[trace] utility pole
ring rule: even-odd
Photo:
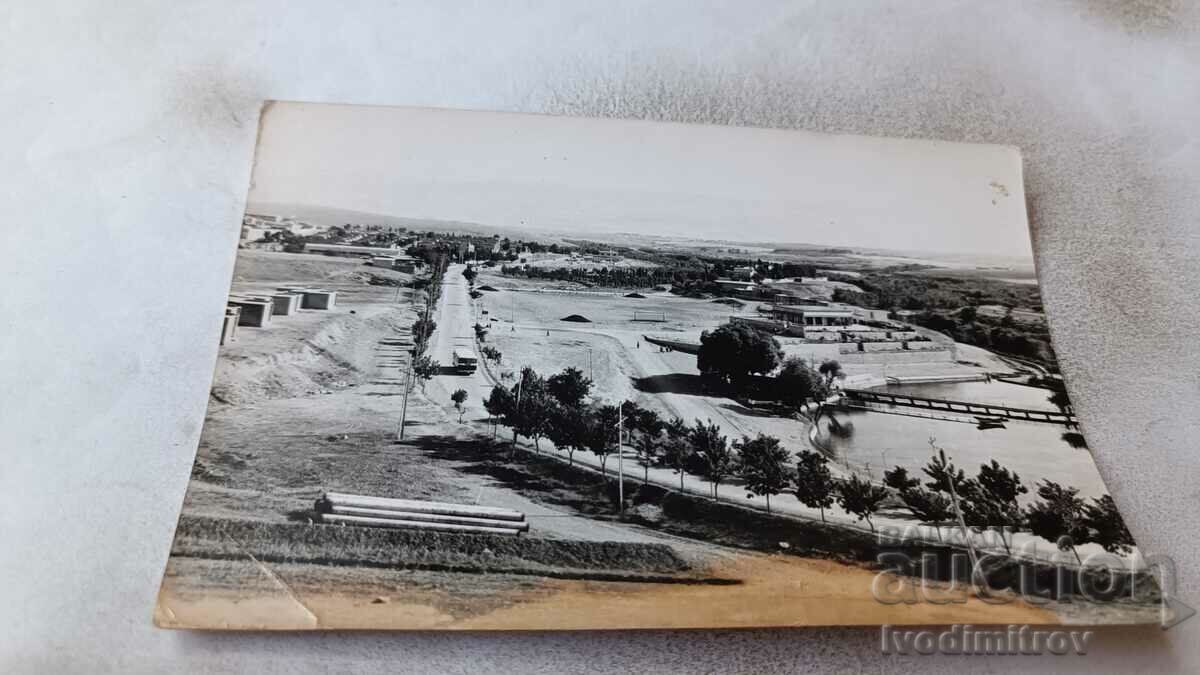
[[[402,413],[398,435],[398,439],[401,440],[404,438],[407,410],[407,405],[412,384],[413,374],[413,364],[414,356],[410,354],[407,373],[404,384],[404,394],[402,406]]]
[[[982,575],[982,571],[979,567],[978,556],[964,518],[955,486],[953,473],[947,475],[947,482],[957,520],[961,530],[967,547],[972,569],[971,574],[971,579],[973,583],[977,581],[976,576],[977,571]],[[986,594],[986,579],[981,577],[981,587]],[[943,450],[934,444],[932,437],[929,443],[932,449]]]
[[[414,361],[418,352],[416,345],[410,353],[408,359],[408,368],[404,384],[404,393],[402,405],[402,412],[400,424],[398,432],[398,440],[403,440],[406,423],[407,409],[408,401],[412,385]],[[415,288],[412,298],[415,302]]]
[[[520,407],[522,388],[524,378],[523,374],[518,381],[516,399],[514,407],[515,418],[514,423],[520,423]],[[515,453],[517,437],[517,427],[514,425],[510,455],[514,455]]]

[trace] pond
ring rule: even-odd
[[[836,413],[838,421],[854,425],[851,436],[841,437],[828,434],[829,420],[821,421],[821,439],[837,455],[836,463],[869,473],[876,479],[881,479],[883,471],[899,464],[924,479],[921,469],[933,454],[929,442],[931,438],[969,475],[977,473],[979,466],[993,459],[1018,474],[1030,493],[1025,499],[1032,499],[1037,482],[1047,480],[1078,488],[1082,497],[1096,497],[1108,493],[1088,450],[1072,446],[1061,437],[1068,430],[1064,425],[1006,420],[1004,428],[980,430],[973,424],[873,412],[854,411]],[[894,385],[882,390],[919,396],[1039,409],[1055,409],[1046,401],[1049,391],[1005,382],[994,381],[911,385]],[[916,409],[899,407],[896,412],[923,413]]]

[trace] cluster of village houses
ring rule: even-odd
[[[327,227],[311,224],[297,219],[293,217],[268,215],[244,214],[240,240],[244,243],[256,242],[265,239],[267,235],[285,231],[298,236],[311,236],[327,230]]]
[[[239,326],[262,328],[268,327],[275,316],[290,316],[296,314],[300,309],[329,310],[334,307],[336,300],[336,291],[312,288],[290,287],[281,287],[270,291],[231,295],[228,300],[220,340],[221,346],[235,338]]]

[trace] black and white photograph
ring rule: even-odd
[[[265,105],[227,301],[209,336],[220,345],[200,441],[154,615],[160,627],[221,629],[579,629],[961,624],[1151,623],[1160,621],[1162,596],[1095,464],[1055,352],[1030,242],[1021,154],[1017,147],[761,129],[414,108],[274,102]]]

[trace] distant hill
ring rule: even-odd
[[[315,205],[299,204],[285,204],[265,202],[252,202],[247,205],[247,213],[259,215],[270,215],[290,217],[313,224],[330,227],[348,224],[369,224],[407,228],[411,230],[458,231],[500,233],[499,229],[477,223],[431,219],[402,217]]]
[[[426,231],[468,233],[486,236],[498,235],[515,239],[550,241],[558,240],[562,244],[561,234],[530,228],[498,227],[475,222],[397,216],[308,204],[286,204],[266,202],[249,202],[246,209],[248,214],[293,217],[301,221],[323,226],[342,226],[348,223],[367,225],[371,224],[406,228],[413,231]]]
[[[760,257],[771,260],[800,259],[819,261],[823,264],[874,267],[910,264],[957,270],[988,269],[996,270],[995,276],[1033,276],[1033,260],[1029,259],[969,254],[930,253],[855,247],[835,247],[793,242],[744,242],[643,233],[588,231],[584,238],[579,230],[498,227],[477,222],[405,217],[315,205],[252,202],[246,207],[249,214],[291,217],[321,226],[340,226],[349,223],[402,227],[416,231],[457,232],[488,236],[497,235],[518,239],[579,244],[586,242],[601,243],[660,251],[689,251],[722,257]]]
[[[291,217],[320,226],[340,226],[350,223],[402,227],[417,231],[464,232],[488,235],[498,234],[516,239],[543,240],[559,239],[563,241],[603,243],[635,247],[652,247],[667,246],[698,250],[717,248],[730,248],[744,254],[828,252],[828,247],[806,244],[745,242],[627,232],[605,232],[589,231],[585,238],[580,238],[580,233],[553,229],[498,227],[477,222],[405,217],[309,204],[287,204],[267,202],[250,202],[246,210],[249,214]]]

